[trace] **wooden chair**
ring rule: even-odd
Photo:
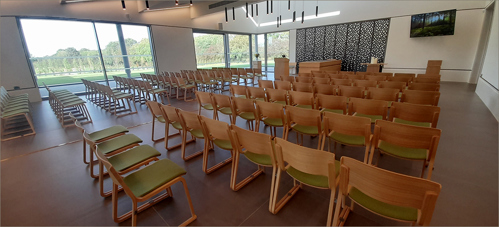
[[[282,90],[286,90],[290,91],[291,89],[291,82],[287,81],[274,81],[275,89]]]
[[[313,92],[313,87],[312,83],[305,83],[295,82],[293,83],[292,84],[292,89],[293,91],[304,92],[309,92],[309,93]]]
[[[343,96],[335,96],[329,95],[317,94],[316,101],[316,108],[322,112],[331,112],[341,114],[347,114],[347,97]]]
[[[387,120],[388,105],[387,101],[367,99],[351,98],[349,104],[348,110],[350,115],[361,117],[365,117],[370,118],[372,123],[374,123],[378,120]]]
[[[440,84],[434,83],[412,83],[408,85],[408,90],[412,90],[427,91],[439,91],[440,87]]]
[[[355,74],[355,72],[353,71],[340,71],[337,73],[346,75],[351,74]]]
[[[338,86],[342,85],[343,86],[352,86],[352,80],[348,79],[331,79],[333,80],[333,84]]]
[[[398,123],[411,125],[425,127],[429,127],[436,128],[440,112],[440,107],[436,106],[429,106],[416,104],[406,103],[393,103],[393,104],[390,110],[389,121],[392,121]]]
[[[256,111],[255,107],[254,100],[250,99],[237,98],[233,98],[231,99],[232,105],[232,115],[233,123],[231,124],[236,124],[236,121],[238,116],[247,121],[249,129],[254,131],[255,129],[253,122],[255,121],[256,115]]]
[[[194,84],[187,84],[184,78],[176,77],[177,82],[178,86],[177,91],[177,99],[179,99],[179,90],[184,90],[184,101],[194,101],[192,98],[192,93],[194,93],[196,89],[196,85]],[[191,98],[186,98],[188,97],[187,94],[189,90]]]
[[[419,76],[414,79],[413,83],[421,83],[436,84],[440,84],[440,80],[441,81],[439,77],[426,76],[418,75]]]
[[[329,85],[331,82],[329,77],[325,78],[321,78],[315,77],[313,79],[313,83],[316,84],[320,84]]]
[[[205,143],[203,153],[203,162],[202,169],[207,175],[233,161],[233,146],[230,139],[229,123],[224,122],[212,119],[199,115],[199,120],[202,126],[203,130],[203,134],[205,139]],[[224,150],[230,151],[231,157],[228,158],[211,167],[208,167],[208,161],[209,151],[214,149],[214,145],[215,145]]]
[[[232,97],[247,98],[247,88],[246,86],[236,85],[230,85],[230,93]]]
[[[104,154],[97,150],[96,152],[99,160],[106,168],[113,181],[112,198],[112,208],[113,220],[118,223],[122,222],[132,217],[132,226],[136,226],[137,222],[137,214],[165,199],[173,196],[171,186],[177,182],[181,182],[184,188],[189,205],[191,217],[179,225],[184,227],[194,221],[197,217],[194,212],[193,206],[185,180],[182,176],[186,174],[185,170],[173,162],[167,159],[160,160],[127,176],[123,177],[117,172],[116,165],[112,164]],[[132,210],[118,217],[118,188],[121,186],[125,192],[132,200]],[[140,206],[137,203],[146,201],[155,196],[156,197]],[[157,196],[160,192],[164,192]]]
[[[331,190],[329,205],[328,216],[326,225],[331,227],[336,188],[339,183],[337,176],[338,174],[337,167],[339,162],[335,160],[335,155],[329,152],[303,147],[276,137],[275,142],[276,156],[278,169],[277,174],[273,184],[275,188],[272,197],[270,211],[274,214],[278,213],[283,207],[298,191],[304,184],[315,188]],[[278,201],[277,196],[279,193],[280,181],[282,172],[288,173],[293,179],[294,183],[292,189],[282,198]]]
[[[214,108],[212,103],[212,99],[211,97],[212,93],[199,91],[195,91],[195,95],[199,105],[198,110],[198,114],[200,115],[202,109],[209,110],[213,111],[213,118],[215,118],[215,113]]]
[[[340,96],[344,96],[348,98],[364,98],[365,96],[365,88],[363,87],[342,86],[341,86],[339,86],[338,89],[338,95]]]
[[[377,81],[373,80],[354,80],[353,85],[359,87],[363,87],[367,89],[370,88],[376,88],[377,86]]]
[[[379,100],[388,101],[389,103],[389,107],[391,106],[393,102],[397,102],[399,98],[400,89],[384,88],[369,88],[366,98],[368,99]]]
[[[400,174],[381,169],[358,161],[348,157],[342,157],[340,161],[341,167],[339,177],[339,189],[334,216],[333,226],[343,226],[349,214],[354,208],[355,203],[374,213],[387,218],[409,223],[415,225],[429,226],[441,188],[440,184],[427,180]],[[346,196],[350,198],[351,202],[350,206],[345,205]]]
[[[372,81],[376,81],[378,83],[382,81],[386,81],[386,76],[380,75],[369,75],[365,76],[366,79]]]
[[[437,149],[441,133],[440,129],[416,126],[385,121],[376,121],[372,146],[369,160],[369,164],[373,164],[373,155],[376,150],[378,151],[378,158],[376,164],[377,165],[381,154],[385,154],[402,159],[416,161],[423,161],[423,165],[421,175],[422,179],[427,165],[429,167],[427,179],[431,179]]]
[[[342,74],[335,73],[337,74],[328,74],[328,77],[332,80],[330,81],[334,81],[336,79],[343,79],[346,77]]]
[[[375,76],[385,76],[386,78],[390,77],[393,77],[393,73],[374,73]]]
[[[288,91],[286,90],[270,89],[266,89],[266,93],[268,101],[269,102],[273,102],[278,103],[283,105],[287,105],[288,103]]]
[[[214,117],[213,119],[219,120],[218,112],[219,114],[219,112],[225,115],[228,115],[231,123],[233,122],[232,115],[233,115],[232,110],[231,97],[226,95],[218,94],[213,94],[212,97],[212,101],[214,108]]]
[[[404,90],[402,94],[401,101],[402,102],[406,102],[415,104],[428,105],[438,106],[439,99],[440,95],[440,92],[436,91],[426,91],[408,90]]]
[[[327,73],[312,73],[313,77],[316,78],[329,78]]]
[[[414,79],[416,75],[417,74],[411,73],[394,73],[394,74],[393,78],[402,77],[406,78],[410,78],[409,82],[412,82]]]
[[[288,131],[286,132],[285,139],[288,140],[289,130],[293,130],[296,132],[297,140],[297,144],[303,145],[303,134],[314,136],[318,136],[319,140],[317,149],[320,149],[323,130],[321,119],[321,112],[318,110],[310,109],[306,109],[298,107],[292,106],[285,106],[287,121],[286,119],[287,127]],[[301,137],[301,143],[299,138]]]
[[[374,75],[374,73],[370,72],[362,72],[358,71],[354,74],[359,75],[367,76],[370,75]]]
[[[282,138],[284,138],[286,133],[287,129],[286,119],[284,113],[284,105],[277,103],[272,103],[259,101],[255,101],[257,117],[256,118],[256,123],[255,132],[259,132],[260,121],[265,125],[270,127],[270,133],[272,137],[276,137],[276,127],[283,127],[283,134]]]
[[[194,153],[186,157],[186,147],[188,143],[194,142],[198,139],[204,139],[203,131],[198,117],[200,115],[190,112],[181,110],[177,108],[176,110],[182,129],[181,156],[184,161],[187,161],[193,158],[203,154],[203,150]],[[188,132],[191,136],[191,140],[187,140]]]
[[[297,77],[291,76],[280,76],[280,81],[282,82],[286,81],[284,82],[289,82],[291,83],[296,82],[295,78]],[[275,82],[277,82],[276,80]]]
[[[303,83],[312,83],[314,78],[310,77],[302,77],[298,76],[300,77],[296,77],[296,82]]]
[[[314,88],[314,92],[317,96],[317,94],[330,95],[337,95],[337,90],[338,86],[337,85],[319,84],[315,84]]]
[[[266,95],[264,88],[258,87],[247,87],[247,97],[251,99],[254,99],[260,101],[265,101],[267,100]]]
[[[386,88],[399,89],[400,93],[401,92],[405,89],[407,85],[406,82],[392,81],[382,81],[380,82],[379,83],[378,88]]]
[[[312,77],[312,74],[310,73],[298,73],[298,76],[301,77]]]
[[[158,139],[154,139],[155,127],[155,125],[156,121],[157,121],[161,123],[165,123],[166,122],[164,118],[163,117],[160,107],[160,103],[153,101],[148,101],[150,100],[146,101],[146,104],[151,113],[152,117],[152,129],[151,140],[155,142],[160,141],[164,139],[164,137]]]
[[[277,171],[276,166],[275,154],[274,153],[272,137],[269,135],[251,131],[240,128],[235,125],[231,125],[230,128],[231,135],[230,139],[232,144],[234,144],[234,153],[232,165],[232,171],[230,184],[231,190],[237,191],[263,173],[265,167],[273,167],[272,175],[273,183]],[[237,182],[237,178],[239,166],[239,161],[240,155],[244,155],[249,160],[257,165],[258,169],[245,179],[238,183]],[[271,185],[270,194],[270,199],[273,199],[273,193],[274,185]],[[269,203],[269,210],[271,207],[271,203]]]
[[[347,74],[347,79],[349,79],[353,81],[356,80],[363,80],[365,79],[365,75],[361,74],[353,74],[355,75],[350,74],[348,76]]]
[[[258,81],[259,87],[263,88],[267,88],[274,89],[274,82],[270,80],[260,80]]]
[[[289,105],[307,109],[314,109],[314,95],[313,93],[294,91],[289,91]]]
[[[178,112],[177,108],[174,107],[170,105],[165,105],[159,104],[160,108],[162,112],[162,115],[166,122],[165,125],[165,135],[164,140],[165,144],[164,146],[166,150],[171,150],[179,147],[183,144],[182,143],[169,147],[168,146],[169,142],[169,138],[175,136],[180,135],[183,129],[177,112]],[[176,130],[179,132],[170,135],[169,133],[170,125]]]
[[[325,141],[328,140],[328,151],[330,151],[331,141],[334,141],[334,148],[333,150],[336,155],[336,143],[339,143],[343,145],[361,147],[365,147],[365,151],[363,163],[367,163],[368,162],[370,146],[372,137],[371,130],[371,119],[363,117],[352,116],[339,114],[330,112],[323,112],[324,122],[324,132],[322,141],[321,150],[324,150]]]

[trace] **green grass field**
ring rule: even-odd
[[[55,76],[38,76],[37,81],[39,86],[43,86],[42,81],[47,85],[54,85],[74,83],[80,83],[82,79],[93,81],[100,80],[105,80],[103,73],[90,73],[86,74],[82,74],[71,76],[67,75]],[[154,70],[134,70],[131,74],[132,77],[140,77],[140,73],[154,74]],[[113,80],[113,76],[123,77],[127,77],[127,74],[124,72],[108,72],[107,75],[109,80]]]

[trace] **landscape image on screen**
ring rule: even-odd
[[[411,30],[410,37],[424,37],[433,36],[454,35],[455,22],[456,14],[456,10],[447,10],[449,11],[444,11],[422,14],[417,15],[413,15],[411,19]]]

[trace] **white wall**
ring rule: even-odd
[[[156,63],[160,72],[167,71],[173,71],[178,72],[181,70],[196,70],[196,65],[195,50],[192,29],[188,28],[179,28],[163,26],[152,26],[152,33],[156,57]]]
[[[2,17],[0,23],[0,53],[1,57],[0,68],[0,85],[5,87],[9,91],[14,89],[14,87],[19,87],[20,90],[9,92],[12,95],[23,93],[28,93],[29,95],[30,101],[41,101],[40,95],[37,87],[34,82],[30,72],[27,57],[26,57],[18,28],[16,18],[12,17]]]
[[[477,95],[480,97],[485,104],[490,110],[499,122],[499,91],[497,90],[499,81],[499,72],[498,68],[499,60],[498,54],[499,50],[499,44],[498,46],[499,38],[499,29],[498,31],[499,23],[499,2],[495,1],[493,21],[491,26],[491,30],[489,38],[483,67],[481,73],[483,78],[479,78],[476,90]]]
[[[385,59],[386,65],[384,72],[392,72],[425,73],[428,60],[443,60],[441,73],[443,81],[447,81],[468,82],[470,77],[480,37],[484,13],[482,9],[470,10],[457,11],[454,35],[414,38],[410,38],[410,32],[411,16],[397,17],[391,19]]]

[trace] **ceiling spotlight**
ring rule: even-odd
[[[145,0],[146,5],[146,9],[149,10],[150,10],[149,5],[149,4],[148,0]]]
[[[121,2],[123,10],[126,10],[125,1],[123,0]]]

